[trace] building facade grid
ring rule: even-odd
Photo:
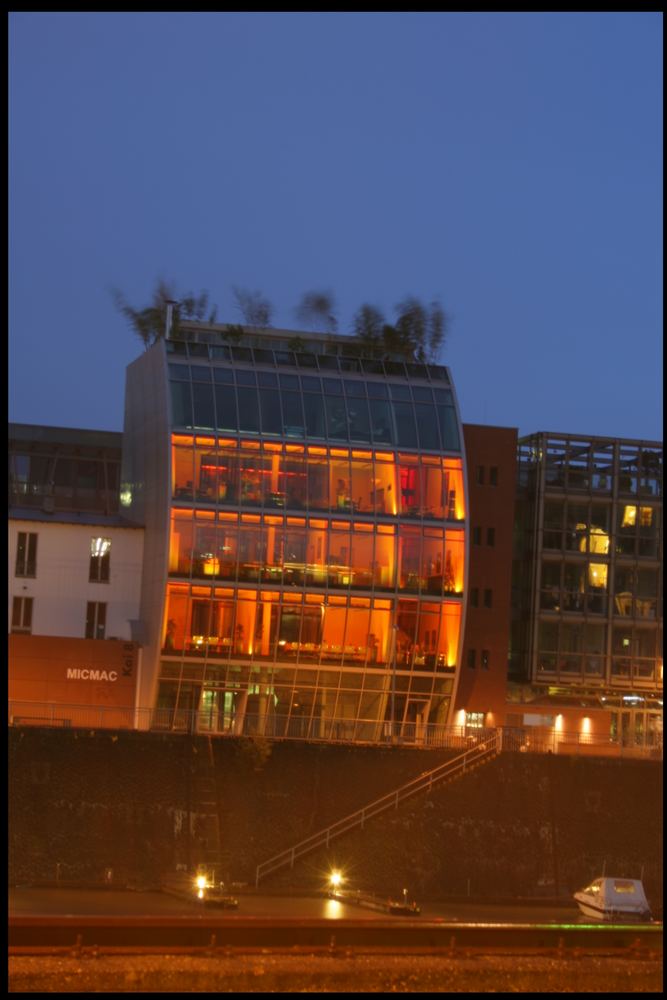
[[[623,727],[634,740],[661,725],[663,676],[662,640],[662,444],[654,442],[540,433],[519,441],[513,654],[513,679],[530,683],[536,692],[590,696],[612,712],[611,737],[616,738]]]
[[[167,523],[159,523],[144,509],[147,534],[168,532],[166,573],[145,600],[161,604],[162,631],[154,642],[154,723],[177,728],[197,712],[199,730],[380,741],[398,735],[418,741],[448,722],[460,657],[466,576],[466,490],[461,428],[448,370],[390,360],[338,358],[324,338],[308,335],[313,354],[276,350],[276,336],[252,334],[253,348],[198,343],[195,329],[191,341],[158,343],[148,354],[160,351],[170,394],[157,434],[167,448]],[[138,386],[159,363],[139,358],[134,377]],[[125,429],[130,443],[138,420],[131,407]],[[135,449],[134,470],[140,470],[143,446]]]

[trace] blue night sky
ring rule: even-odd
[[[174,281],[180,294],[207,289],[222,321],[239,322],[231,286],[260,290],[274,304],[274,326],[296,327],[294,310],[305,291],[327,289],[335,294],[340,332],[349,332],[356,308],[368,301],[393,319],[393,306],[407,295],[440,300],[453,322],[441,359],[451,367],[464,422],[514,426],[523,434],[539,430],[662,439],[662,15],[658,13],[16,13],[9,15],[10,95],[9,418],[18,422],[122,430],[125,368],[144,348],[113,304],[110,288],[119,288],[133,306],[144,307],[159,276]]]

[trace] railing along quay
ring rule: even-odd
[[[14,955],[125,953],[223,953],[227,949],[276,951],[297,948],[312,951],[348,948],[427,950],[451,955],[457,950],[507,950],[535,953],[539,951],[608,953],[620,950],[627,954],[657,957],[661,952],[663,940],[662,924],[619,925],[525,924],[468,924],[429,920],[423,918],[362,920],[233,918],[200,916],[194,917],[88,917],[55,915],[46,917],[14,916],[9,919],[9,954]]]
[[[472,768],[497,755],[500,749],[501,737],[499,731],[491,731],[485,739],[476,743],[471,749],[406,783],[395,790],[379,798],[267,860],[257,867],[255,884],[258,885],[261,878],[274,871],[287,865],[293,867],[297,858],[322,846],[329,846],[330,841],[354,828],[363,828],[367,820],[399,805],[409,797],[422,791],[430,791],[436,784],[463,775]]]
[[[538,727],[503,727],[488,729],[466,726],[445,726],[429,724],[379,722],[375,720],[321,719],[304,719],[280,715],[262,716],[250,714],[225,728],[214,728],[208,715],[198,711],[100,706],[10,701],[8,707],[8,725],[15,727],[129,731],[153,733],[214,736],[219,738],[258,737],[279,741],[292,741],[352,745],[399,746],[421,749],[466,749],[487,738],[490,733],[502,732],[502,750],[532,753],[662,759],[663,747],[661,738],[649,743],[627,743],[580,732],[546,731]]]

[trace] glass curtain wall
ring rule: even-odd
[[[330,373],[253,370],[171,360],[169,367],[172,394],[171,509],[169,561],[163,628],[158,720],[180,729],[197,709],[198,728],[208,731],[378,741],[398,735],[410,741],[426,741],[430,728],[446,724],[457,665],[465,572],[465,501],[459,431],[451,390],[442,385],[410,384],[405,366],[395,365],[402,383],[363,377],[363,371],[384,376],[381,362],[349,364],[355,378],[338,377],[338,359],[321,357],[316,364],[333,361]],[[416,377],[426,380],[430,369],[417,365]]]
[[[361,514],[371,518],[396,516],[418,520],[463,521],[465,517],[462,459],[426,455],[266,442],[174,434],[172,438],[172,500],[199,501],[221,507],[244,507]]]
[[[536,623],[533,656],[533,678],[544,683],[595,688],[608,692],[630,690],[647,695],[662,688],[661,620],[662,448],[642,443],[538,435],[521,443],[524,480],[530,469],[543,471],[543,498],[541,531],[535,545],[538,561],[537,590],[534,601]]]

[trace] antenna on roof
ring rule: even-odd
[[[169,340],[171,332],[173,316],[173,308],[179,304],[176,300],[166,300],[166,309],[165,332],[165,340]]]

